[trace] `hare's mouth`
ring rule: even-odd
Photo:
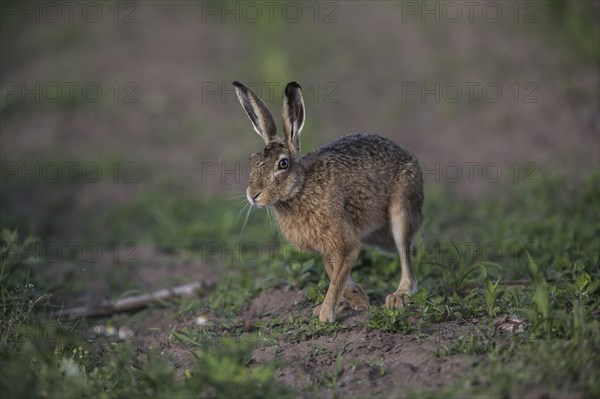
[[[263,207],[266,205],[259,202],[259,197],[263,191],[259,191],[257,194],[251,193],[249,189],[247,189],[246,194],[248,200],[252,206]]]

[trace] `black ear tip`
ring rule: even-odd
[[[301,87],[297,82],[293,81],[291,82],[290,82],[286,85],[285,92],[286,94],[289,93],[290,90],[295,89],[300,89],[301,91]]]
[[[243,84],[236,80],[235,80],[231,83],[235,86],[239,88],[243,88],[244,86]]]

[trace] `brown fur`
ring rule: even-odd
[[[257,131],[264,139],[266,146],[263,151],[252,156],[252,168],[247,193],[248,200],[256,206],[272,206],[279,226],[285,238],[300,249],[315,251],[321,255],[331,282],[324,303],[314,311],[322,321],[334,321],[336,310],[346,305],[359,309],[368,308],[368,299],[362,288],[355,284],[350,275],[351,268],[359,252],[362,241],[386,251],[397,251],[400,256],[402,276],[397,290],[386,298],[386,307],[396,308],[407,304],[408,296],[416,291],[417,283],[412,271],[409,249],[412,238],[419,228],[422,220],[423,182],[420,166],[413,155],[388,139],[374,135],[354,134],[339,138],[304,156],[299,155],[300,134],[304,120],[304,108],[300,86],[293,82],[286,87],[283,100],[284,141],[277,137],[270,113],[262,101],[242,84],[234,82],[240,100]],[[280,162],[285,158],[288,166],[284,168]]]

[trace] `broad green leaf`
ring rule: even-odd
[[[580,291],[582,291],[586,285],[587,285],[591,282],[591,278],[585,271],[584,273],[580,275],[575,283],[575,284]]]

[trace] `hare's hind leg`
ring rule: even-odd
[[[402,307],[408,304],[409,298],[417,289],[417,281],[413,271],[410,255],[410,245],[414,234],[419,228],[421,216],[420,209],[412,210],[406,200],[401,196],[395,196],[391,202],[389,210],[391,231],[399,254],[401,269],[401,279],[398,287],[395,292],[387,296],[385,303],[385,307],[392,309]]]
[[[349,274],[346,284],[345,288],[343,292],[343,298],[347,303],[350,308],[356,310],[364,310],[368,309],[369,305],[369,301],[368,297],[366,293],[361,286],[355,283]]]

